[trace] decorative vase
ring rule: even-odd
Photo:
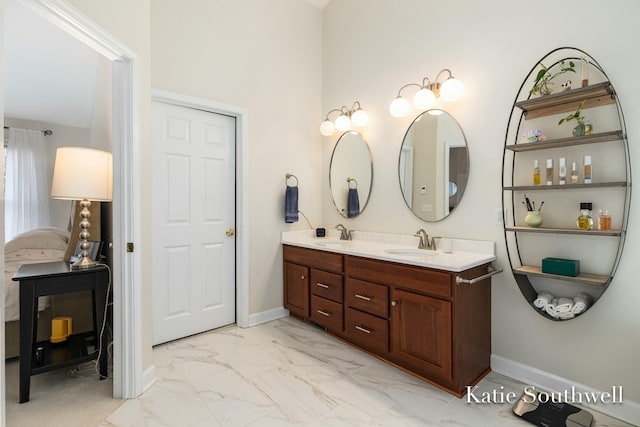
[[[532,211],[528,211],[528,212],[524,219],[525,223],[530,227],[536,228],[542,225],[543,219],[539,211],[538,210],[534,210]]]
[[[554,87],[554,83],[551,81],[545,81],[540,83],[539,90],[540,95],[543,96],[549,95],[553,93]]]
[[[572,135],[575,137],[577,136],[581,136],[585,135],[586,131],[585,130],[585,124],[582,122],[575,127],[574,127],[572,131]]]

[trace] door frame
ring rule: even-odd
[[[113,85],[112,102],[113,156],[114,160],[113,183],[114,192],[113,209],[114,271],[112,277],[113,285],[113,334],[114,348],[113,392],[115,398],[135,398],[143,392],[142,350],[142,323],[141,260],[140,251],[129,253],[125,251],[127,242],[141,242],[140,167],[140,66],[137,54],[74,7],[62,0],[18,0],[24,5],[57,27],[104,56],[113,62],[112,81]],[[4,410],[4,396],[5,379],[3,362],[0,372],[2,391],[2,406]],[[5,421],[3,409],[0,422],[3,426]],[[4,321],[0,327],[4,329]]]
[[[248,109],[221,103],[214,101],[159,89],[151,88],[152,100],[183,107],[190,108],[230,116],[236,118],[235,165],[236,188],[235,225],[236,232],[235,275],[236,297],[236,322],[239,327],[245,328],[250,327],[249,304],[249,196],[248,188],[249,176],[248,137]]]

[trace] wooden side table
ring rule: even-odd
[[[64,262],[48,262],[50,263],[27,264],[21,266],[12,279],[20,283],[20,404],[29,401],[30,385],[30,376],[95,360],[100,354],[99,366],[100,380],[108,377],[107,356],[107,338],[104,333],[100,340],[100,332],[103,327],[109,281],[109,272],[107,267],[102,265],[86,270],[71,271],[69,265]],[[93,331],[70,335],[65,342],[53,344],[49,341],[36,342],[36,338],[38,297],[77,292],[86,290],[92,290]],[[36,358],[35,348],[42,347],[42,355]]]

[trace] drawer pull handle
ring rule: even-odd
[[[321,283],[317,282],[316,285],[323,288],[328,289],[329,287],[328,285]]]
[[[316,312],[324,316],[330,317],[330,313],[325,312],[325,311],[320,310],[316,310],[318,311]]]
[[[371,301],[371,298],[358,294],[355,294],[355,297],[366,301]]]
[[[371,331],[358,325],[356,325],[355,328],[356,329],[362,332],[369,334],[371,334]]]

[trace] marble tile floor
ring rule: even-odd
[[[157,382],[139,398],[125,401],[108,399],[110,381],[99,382],[89,374],[72,380],[88,384],[83,401],[71,391],[60,394],[45,391],[47,378],[32,386],[32,399],[28,404],[18,405],[7,389],[7,427],[40,425],[120,427],[205,426],[306,426],[531,426],[511,413],[512,404],[478,404],[459,399],[378,360],[330,336],[310,325],[289,318],[285,318],[247,329],[230,326],[155,347],[153,353]],[[524,385],[497,373],[490,373],[479,385],[476,395],[495,390],[522,394]],[[590,410],[595,416],[594,427],[630,425]],[[61,379],[53,377],[51,383],[54,388]],[[84,413],[96,414],[85,420]],[[34,378],[49,376],[52,372]]]

